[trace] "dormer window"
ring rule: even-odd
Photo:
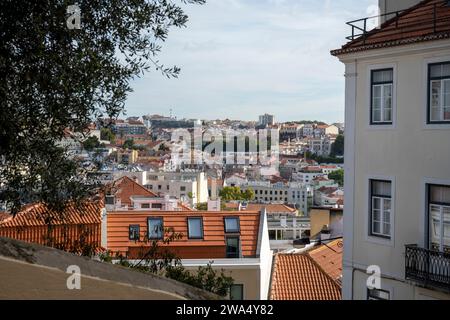
[[[129,240],[139,241],[140,239],[140,226],[138,225],[130,225],[129,228]]]
[[[148,238],[152,240],[158,240],[163,239],[164,232],[163,223],[163,218],[157,217],[159,218],[154,217],[156,218],[150,217],[152,218],[148,218]]]
[[[191,239],[203,239],[203,219],[200,217],[189,217],[188,220],[188,238]]]
[[[224,221],[225,227],[225,233],[239,233],[240,231],[240,224],[239,217],[225,217]]]

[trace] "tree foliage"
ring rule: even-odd
[[[109,141],[110,143],[114,143],[115,141],[115,135],[110,128],[102,128],[100,134],[101,140]]]
[[[332,144],[331,149],[331,157],[342,156],[344,155],[344,136],[342,135],[338,135],[334,143]]]
[[[250,201],[254,199],[255,198],[255,194],[253,190],[251,189],[241,190],[240,187],[224,187],[219,193],[219,195],[223,201]]]
[[[339,186],[343,186],[344,184],[344,171],[343,169],[339,169],[339,170],[333,172],[329,174],[328,175],[329,178],[334,180],[335,182],[339,184]]]
[[[87,173],[82,170],[76,160],[68,157],[65,148],[58,143],[67,135],[67,131],[79,133],[85,132],[91,122],[98,117],[116,118],[123,110],[126,98],[131,89],[129,80],[153,69],[168,77],[177,77],[180,71],[178,67],[166,67],[157,60],[162,42],[166,40],[170,27],[184,27],[189,19],[179,5],[167,0],[78,0],[77,4],[81,11],[81,29],[69,29],[67,25],[69,1],[61,0],[35,1],[31,0],[5,0],[0,3],[0,201],[6,202],[12,213],[16,213],[24,203],[40,201],[60,211],[68,199],[80,200],[90,195],[95,184],[86,181]],[[206,0],[180,0],[185,3],[202,4]]]
[[[83,142],[83,146],[86,151],[92,151],[97,148],[100,147],[100,143],[97,137],[96,136],[92,136],[90,137],[89,137]]]

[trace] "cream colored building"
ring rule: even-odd
[[[345,176],[343,299],[450,299],[450,289],[450,21],[441,17],[450,15],[450,8],[444,0],[424,1],[416,8],[399,15],[399,18],[333,52],[345,65],[346,97]],[[367,281],[375,279],[367,273],[368,267],[381,272],[381,283],[371,282],[368,289]],[[405,5],[412,5],[420,1],[387,0],[397,9]],[[386,1],[381,0],[379,5],[386,7]]]

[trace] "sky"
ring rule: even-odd
[[[159,61],[166,66],[176,65],[182,69],[178,79],[167,79],[155,70],[131,81],[132,92],[126,103],[126,116],[141,116],[147,114],[159,114],[167,116],[171,113],[178,118],[199,119],[221,119],[258,120],[258,115],[266,113],[275,115],[276,121],[317,120],[328,122],[344,122],[344,65],[330,54],[330,50],[338,48],[346,42],[345,37],[351,34],[351,28],[344,22],[373,15],[378,0],[208,0],[206,5],[181,5],[190,18],[186,28],[171,29],[167,40],[162,45]]]

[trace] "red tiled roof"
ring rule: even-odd
[[[450,8],[444,0],[425,0],[405,11],[398,16],[387,21],[377,28],[367,33],[365,37],[362,36],[346,44],[340,49],[331,51],[331,54],[336,56],[344,54],[368,50],[404,45],[421,42],[450,38]],[[436,8],[436,19],[434,19],[434,8]]]
[[[89,246],[98,251],[101,241],[101,217],[103,206],[102,201],[98,201],[78,205],[69,205],[61,214],[48,210],[44,204],[36,204],[27,206],[14,217],[11,216],[0,222],[0,237],[4,237],[46,245],[55,246],[59,248],[64,244],[64,249],[69,251],[81,249],[77,246],[82,243]]]
[[[272,283],[270,293],[270,300],[341,300],[341,289],[338,283],[325,273],[308,254],[277,254],[275,258],[272,277]]]
[[[37,204],[29,206],[17,214],[14,218],[12,215],[0,222],[0,228],[15,227],[38,226],[47,225],[45,221],[53,223],[51,225],[72,224],[92,224],[101,223],[101,209],[103,208],[103,204],[99,202],[88,202],[79,206],[75,205],[68,205],[66,209],[60,214],[48,210],[44,204]]]
[[[114,195],[121,200],[121,204],[131,206],[132,201],[131,201],[130,197],[135,196],[139,196],[158,197],[155,193],[145,188],[145,187],[134,181],[130,177],[124,176],[113,183],[109,188],[108,192]]]
[[[343,243],[341,238],[330,243],[321,246],[308,252],[308,254],[319,266],[322,270],[334,280],[340,283],[342,275],[342,265]]]
[[[0,212],[0,222],[10,217],[11,215],[5,212]]]
[[[224,217],[233,216],[239,217],[240,221],[240,235],[242,255],[245,257],[255,257],[257,253],[257,246],[259,235],[260,212],[210,212],[198,211],[158,212],[148,212],[142,211],[136,212],[129,211],[125,212],[112,212],[108,213],[107,224],[108,249],[114,252],[119,251],[124,254],[129,253],[131,258],[137,258],[133,256],[146,244],[129,240],[129,225],[140,225],[140,235],[141,239],[145,238],[147,231],[147,221],[149,217],[162,217],[164,228],[173,228],[174,232],[183,234],[182,239],[175,240],[166,246],[174,249],[181,259],[212,259],[225,258],[226,248],[224,226]],[[187,217],[203,217],[204,237],[202,240],[193,240],[187,238]]]

